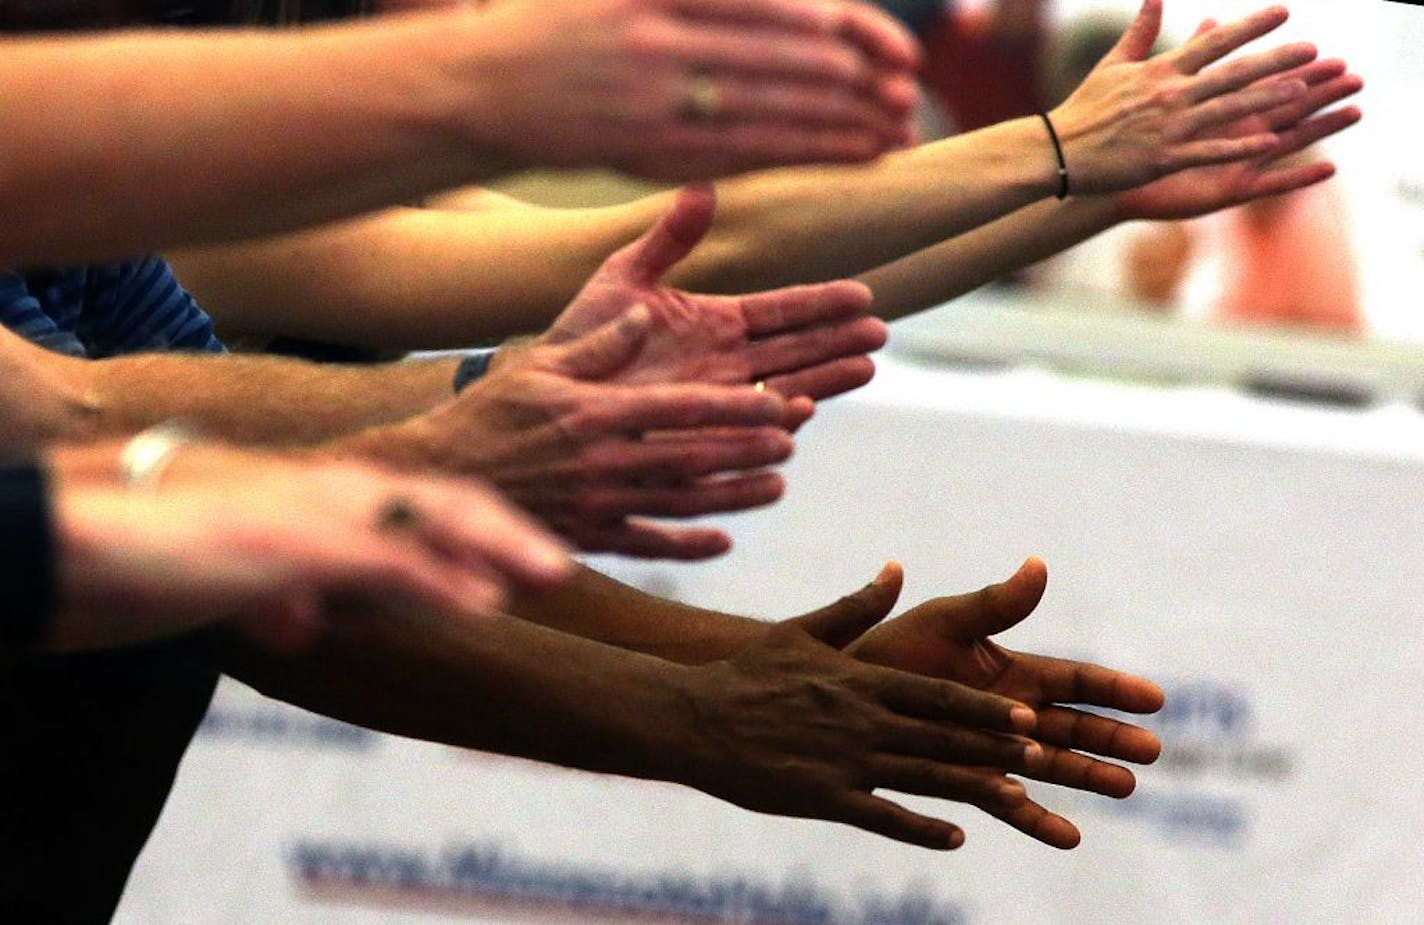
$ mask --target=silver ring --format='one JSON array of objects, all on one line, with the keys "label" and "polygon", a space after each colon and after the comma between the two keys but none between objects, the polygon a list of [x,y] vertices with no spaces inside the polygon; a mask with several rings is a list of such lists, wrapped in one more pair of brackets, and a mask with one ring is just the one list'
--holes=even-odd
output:
[{"label": "silver ring", "polygon": [[119,458],[120,479],[130,489],[155,489],[164,473],[180,450],[197,440],[198,436],[195,430],[177,421],[166,421],[148,428],[134,436],[123,446]]}]

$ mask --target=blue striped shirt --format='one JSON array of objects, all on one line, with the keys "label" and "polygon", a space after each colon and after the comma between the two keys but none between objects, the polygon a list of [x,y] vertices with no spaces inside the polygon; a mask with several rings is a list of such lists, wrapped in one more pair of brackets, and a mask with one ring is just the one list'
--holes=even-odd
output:
[{"label": "blue striped shirt", "polygon": [[0,323],[40,346],[72,356],[98,358],[147,351],[188,351],[221,352],[224,348],[214,333],[211,320],[178,283],[165,261],[154,256],[137,260],[72,269],[21,273],[0,270]]}]

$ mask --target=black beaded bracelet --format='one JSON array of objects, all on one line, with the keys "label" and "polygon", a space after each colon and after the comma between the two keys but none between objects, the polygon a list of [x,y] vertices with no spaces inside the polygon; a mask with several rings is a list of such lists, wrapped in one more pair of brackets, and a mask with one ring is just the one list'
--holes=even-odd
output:
[{"label": "black beaded bracelet", "polygon": [[1063,200],[1068,196],[1070,191],[1069,176],[1064,151],[1059,137],[1051,120],[1046,112],[1040,112],[1039,115],[1047,130],[1053,146],[1058,165],[1059,188],[1055,195],[1057,199]]}]

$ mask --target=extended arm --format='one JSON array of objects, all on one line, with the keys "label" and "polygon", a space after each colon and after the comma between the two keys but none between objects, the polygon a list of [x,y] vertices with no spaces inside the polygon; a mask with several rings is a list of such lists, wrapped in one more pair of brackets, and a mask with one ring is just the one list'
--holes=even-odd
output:
[{"label": "extended arm", "polygon": [[[0,266],[106,259],[170,246],[272,233],[412,199],[516,165],[611,166],[641,174],[687,179],[776,164],[868,159],[899,140],[904,130],[913,45],[887,18],[860,4],[808,4],[779,0],[750,0],[731,9],[710,0],[593,0],[564,4],[513,0],[481,9],[462,5],[351,24],[280,32],[132,33],[96,37],[6,38],[0,43],[0,122],[8,142],[0,152],[0,199],[8,221],[0,232]],[[715,127],[688,116],[688,81],[709,70],[718,74],[722,111]]]},{"label": "extended arm", "polygon": [[[222,668],[273,696],[372,728],[592,770],[682,783],[759,812],[836,820],[925,847],[952,848],[964,840],[958,827],[909,810],[871,792],[878,787],[1006,807],[1023,800],[1022,787],[989,768],[1018,769],[1038,750],[1010,732],[1030,729],[1033,715],[1011,700],[856,662],[794,629],[785,629],[733,658],[690,667],[560,633],[513,617],[496,617],[475,628],[411,613],[383,613],[338,621],[312,651],[294,659],[275,658],[239,645],[219,648]],[[966,759],[962,766],[942,758],[950,753]]]},{"label": "extended arm", "polygon": [[310,444],[359,429],[409,417],[451,398],[456,360],[399,363],[373,367],[339,367],[278,358],[167,353],[140,354],[101,360],[78,359],[46,351],[0,326],[0,416],[9,442],[32,445],[59,440],[82,440],[130,433],[161,421],[179,418],[211,435],[249,444]]},{"label": "extended arm", "polygon": [[[1202,132],[1237,142],[1275,132],[1280,145],[1270,158],[1244,158],[1170,175],[1192,181],[1162,189],[1163,180],[1118,196],[1074,196],[1067,211],[1051,200],[1038,203],[962,246],[953,237],[1048,196],[1056,184],[1048,137],[1037,119],[1022,120],[890,155],[869,166],[769,170],[719,183],[717,219],[704,243],[667,277],[675,284],[699,291],[735,291],[863,273],[877,296],[877,311],[889,317],[927,308],[1089,236],[1125,217],[1175,217],[1185,209],[1199,214],[1323,177],[1276,171],[1271,163],[1307,135],[1318,138],[1353,122],[1311,115],[1360,88],[1339,61],[1308,63],[1268,79],[1281,87],[1307,85],[1304,94],[1261,115]],[[411,347],[472,342],[541,326],[553,317],[601,259],[636,235],[667,208],[670,192],[611,207],[579,210],[537,208],[483,190],[463,197],[461,210],[400,210],[298,236],[180,255],[179,269],[228,329]],[[1122,182],[1131,144],[1105,150],[1076,150],[1069,144],[1077,192]],[[1280,67],[1309,53],[1297,47],[1268,60]],[[907,265],[892,272],[874,269],[904,258]],[[1156,189],[1148,208],[1140,191]]]},{"label": "extended arm", "polygon": [[[900,571],[890,566],[872,584],[832,605],[776,625],[664,601],[584,570],[567,588],[516,598],[513,609],[524,619],[498,618],[476,636],[460,625],[401,613],[340,622],[319,648],[294,661],[229,643],[216,650],[223,668],[272,696],[374,728],[579,767],[686,783],[755,810],[839,820],[924,846],[951,847],[962,842],[963,831],[864,797],[863,789],[879,787],[971,803],[1032,837],[1063,849],[1079,843],[1077,827],[1038,804],[1005,771],[1073,788],[1123,798],[1136,784],[1131,771],[1093,756],[1150,763],[1161,748],[1155,737],[1136,726],[1080,712],[1068,704],[1087,703],[1132,712],[1151,712],[1161,707],[1161,691],[1143,679],[1092,665],[1010,652],[986,638],[1027,617],[1043,592],[1044,567],[1032,560],[1011,580],[968,595],[931,601],[866,632],[888,614],[900,589]],[[956,681],[930,715],[951,721],[921,728],[913,741],[895,709],[905,677],[899,671]],[[975,688],[1031,703],[1041,717],[1027,749],[1022,739],[997,740],[969,730],[1030,731],[989,704],[962,697]],[[846,646],[856,658],[894,668],[896,675],[868,675],[829,646]]]},{"label": "extended arm", "polygon": [[[606,257],[638,236],[671,206],[674,192],[659,193],[625,204],[594,209],[544,209],[484,191],[462,209],[399,209],[298,235],[171,255],[177,272],[226,331],[284,334],[372,345],[418,348],[474,343],[540,328],[549,323]],[[942,240],[1049,194],[1055,181],[1049,140],[1037,120],[1023,120],[891,155],[865,167],[782,169],[718,182],[718,213],[709,237],[668,279],[693,291],[736,292],[844,277]]]},{"label": "extended arm", "polygon": [[[100,443],[51,449],[47,456],[51,503],[56,605],[37,646],[62,650],[117,646],[221,621],[237,626],[262,645],[282,649],[300,647],[320,631],[330,600],[415,600],[449,618],[479,619],[500,605],[509,582],[557,583],[570,568],[563,548],[487,488],[471,483],[399,475],[366,465],[242,452],[216,444],[175,443],[170,435],[147,434],[122,447]],[[110,475],[123,465],[127,481],[142,480],[143,485],[124,485]]]}]

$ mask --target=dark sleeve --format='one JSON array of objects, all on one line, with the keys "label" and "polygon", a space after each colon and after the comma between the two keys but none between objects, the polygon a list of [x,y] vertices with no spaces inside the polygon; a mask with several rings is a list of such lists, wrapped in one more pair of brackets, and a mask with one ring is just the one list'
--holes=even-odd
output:
[{"label": "dark sleeve", "polygon": [[46,481],[42,469],[35,465],[0,465],[0,586],[9,599],[0,615],[0,646],[27,646],[40,642],[54,605],[55,586],[54,542]]}]

